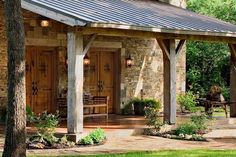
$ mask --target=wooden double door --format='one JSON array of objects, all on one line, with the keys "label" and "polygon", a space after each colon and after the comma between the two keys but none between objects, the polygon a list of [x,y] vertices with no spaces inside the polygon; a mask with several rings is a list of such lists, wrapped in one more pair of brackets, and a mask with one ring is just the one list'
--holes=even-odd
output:
[{"label": "wooden double door", "polygon": [[[91,94],[95,96],[109,96],[109,104],[108,109],[109,107],[109,113],[114,113],[115,111],[115,75],[116,67],[114,63],[115,63],[115,52],[105,51],[90,51],[89,54],[90,59],[90,63],[89,65],[85,65],[84,70],[84,82],[85,90],[87,91]],[[98,112],[104,112],[102,111],[95,111]]]},{"label": "wooden double door", "polygon": [[32,111],[37,114],[41,113],[45,111],[50,112],[54,112],[55,110],[55,76],[55,72],[56,66],[55,68],[56,54],[56,50],[55,48],[43,47],[27,47],[26,50],[26,102],[28,106],[30,106]]}]

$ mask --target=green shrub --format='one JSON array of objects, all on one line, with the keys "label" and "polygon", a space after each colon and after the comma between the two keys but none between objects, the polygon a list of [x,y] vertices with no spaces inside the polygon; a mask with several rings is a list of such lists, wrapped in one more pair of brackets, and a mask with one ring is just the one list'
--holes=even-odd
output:
[{"label": "green shrub", "polygon": [[101,142],[106,138],[104,130],[100,129],[102,128],[98,128],[94,130],[91,132],[91,133],[84,137],[79,141],[80,144],[85,145],[91,145],[96,144]]},{"label": "green shrub", "polygon": [[221,89],[222,95],[223,95],[225,100],[228,101],[230,101],[230,91],[229,87],[222,86]]},{"label": "green shrub", "polygon": [[144,115],[145,114],[144,109],[145,105],[146,105],[144,100],[137,98],[135,98],[131,100],[134,107],[134,111],[135,115]]},{"label": "green shrub", "polygon": [[204,133],[207,128],[207,124],[209,120],[206,114],[198,113],[199,114],[192,115],[190,119],[190,122],[183,124],[178,127],[175,132],[177,136],[178,135],[181,134],[185,135],[186,134],[191,135],[200,133]]},{"label": "green shrub", "polygon": [[34,122],[36,118],[36,117],[29,106],[26,106],[26,110],[27,120],[29,122]]},{"label": "green shrub", "polygon": [[208,120],[209,120],[207,115],[205,114],[195,114],[197,115],[192,115],[191,118],[191,122],[195,124],[196,126],[197,131],[203,131],[207,129],[207,124]]},{"label": "green shrub", "polygon": [[37,137],[35,137],[41,141],[48,142],[46,143],[51,144],[57,141],[58,139],[54,136],[56,127],[60,126],[59,125],[59,112],[56,112],[56,114],[51,114],[53,113],[48,114],[47,112],[44,112],[38,116],[37,116],[32,112],[28,109],[27,110],[27,119],[32,123],[33,123],[37,130]]},{"label": "green shrub", "polygon": [[146,107],[150,107],[156,109],[156,110],[160,110],[161,109],[161,105],[160,101],[155,100],[157,99],[150,98],[148,99],[144,99],[144,104],[145,102]]},{"label": "green shrub", "polygon": [[132,111],[132,104],[134,108],[135,115],[145,115],[145,113],[144,108],[146,107],[150,107],[155,108],[159,110],[161,107],[161,106],[160,102],[156,100],[151,98],[147,99],[143,99],[135,98],[132,99],[125,105],[124,110],[125,113],[130,113],[131,115]]},{"label": "green shrub", "polygon": [[125,105],[123,109],[123,114],[126,115],[131,115],[133,111],[132,109],[133,107],[132,106],[132,102],[130,101],[126,104]]},{"label": "green shrub", "polygon": [[190,111],[191,112],[195,112],[196,110],[196,97],[191,93],[193,92],[188,92],[184,94],[182,94],[177,96],[177,102],[180,106],[182,112],[184,112],[184,110]]},{"label": "green shrub", "polygon": [[88,135],[84,137],[80,140],[80,144],[85,145],[93,145],[94,143],[94,142],[90,135]]},{"label": "green shrub", "polygon": [[183,134],[184,135],[188,134],[189,135],[195,134],[197,132],[197,128],[195,124],[191,122],[189,122],[184,124],[183,124],[178,127],[175,131],[175,134],[178,135]]},{"label": "green shrub", "polygon": [[153,99],[146,99],[145,101],[147,105],[144,110],[145,110],[145,117],[147,120],[147,126],[152,127],[157,130],[161,129],[160,128],[163,124],[162,120],[161,122],[160,114],[159,109],[160,111],[161,105],[160,101],[157,101]]},{"label": "green shrub", "polygon": [[90,133],[90,137],[91,137],[94,143],[98,143],[102,142],[105,138],[105,134],[104,130],[103,130],[99,128],[97,129],[96,129]]}]

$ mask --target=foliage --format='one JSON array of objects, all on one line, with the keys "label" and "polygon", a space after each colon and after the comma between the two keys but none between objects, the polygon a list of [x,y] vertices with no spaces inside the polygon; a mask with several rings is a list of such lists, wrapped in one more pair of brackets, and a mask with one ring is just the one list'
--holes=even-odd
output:
[{"label": "foliage", "polygon": [[207,129],[207,123],[209,120],[207,115],[205,114],[194,114],[196,115],[192,115],[191,118],[191,122],[196,125],[197,132],[198,131],[202,131]]},{"label": "foliage", "polygon": [[182,134],[185,135],[186,134],[191,135],[196,133],[197,128],[195,124],[191,122],[187,122],[189,123],[185,123],[181,125],[175,130],[175,134],[178,135]]},{"label": "foliage", "polygon": [[33,122],[35,120],[35,116],[30,107],[31,106],[26,106],[26,110],[27,120],[29,122]]},{"label": "foliage", "polygon": [[131,101],[130,101],[126,104],[125,105],[123,109],[123,114],[126,115],[131,115],[133,112],[133,105]]},{"label": "foliage", "polygon": [[69,141],[67,135],[64,135],[64,136],[58,139],[58,143],[64,145],[64,146],[68,146],[71,147],[75,145],[75,143],[71,141]]},{"label": "foliage", "polygon": [[147,121],[147,126],[152,127],[156,130],[158,131],[163,124],[163,122],[161,121],[159,109],[157,108],[150,107],[146,107],[145,110],[145,117]]},{"label": "foliage", "polygon": [[85,145],[93,145],[94,143],[94,142],[90,135],[88,135],[84,137],[80,140],[80,144]]},{"label": "foliage", "polygon": [[105,134],[104,130],[103,130],[99,128],[96,129],[90,133],[90,137],[91,137],[94,143],[99,143],[105,139]]},{"label": "foliage", "polygon": [[192,92],[186,92],[188,93],[178,95],[177,98],[177,102],[180,106],[182,112],[184,112],[184,110],[186,110],[192,112],[196,111],[197,107],[196,109],[196,98],[193,94]]},{"label": "foliage", "polygon": [[230,100],[230,91],[229,87],[223,86],[221,88],[221,92],[224,97],[225,100],[228,101]]},{"label": "foliage", "polygon": [[[187,44],[187,87],[196,94],[197,92],[201,98],[206,96],[210,86],[214,84],[219,85],[223,90],[223,94],[226,100],[229,100],[229,83],[230,77],[229,79],[230,73],[230,61],[229,57],[230,55],[229,50],[227,44],[218,43],[214,43],[194,41],[188,41]],[[217,18],[231,23],[236,24],[236,5],[235,0],[187,0],[187,8],[191,10],[199,13]]]},{"label": "foliage", "polygon": [[79,142],[80,144],[85,145],[91,145],[101,143],[106,138],[104,130],[103,130],[99,128],[96,129],[86,136],[82,138]]},{"label": "foliage", "polygon": [[147,98],[149,99],[144,99],[144,101],[147,107],[153,108],[157,110],[160,110],[161,109],[161,105],[160,101],[156,101],[158,100],[151,98]]},{"label": "foliage", "polygon": [[177,128],[175,132],[176,135],[180,135],[181,134],[186,135],[201,134],[205,133],[206,129],[207,129],[207,125],[209,120],[206,114],[198,113],[196,114],[191,116],[190,121],[181,125],[178,127]]},{"label": "foliage", "polygon": [[136,115],[144,115],[145,113],[144,108],[146,107],[150,107],[158,109],[162,108],[161,107],[161,103],[156,100],[152,98],[144,99],[134,98],[129,101],[128,102],[125,106],[124,108],[124,112],[127,113],[132,114],[132,108],[134,108],[134,111]]},{"label": "foliage", "polygon": [[59,125],[59,112],[56,112],[56,114],[51,114],[53,113],[48,114],[46,111],[41,114],[38,116],[36,116],[28,107],[27,112],[27,118],[30,122],[34,124],[37,130],[37,136],[35,137],[34,138],[40,141],[45,142],[49,144],[51,144],[57,141],[58,139],[54,136],[56,127],[60,126]]}]

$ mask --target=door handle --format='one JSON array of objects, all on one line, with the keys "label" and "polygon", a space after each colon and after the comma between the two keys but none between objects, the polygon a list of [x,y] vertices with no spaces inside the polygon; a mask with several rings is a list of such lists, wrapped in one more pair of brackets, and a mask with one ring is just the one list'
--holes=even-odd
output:
[{"label": "door handle", "polygon": [[32,82],[32,95],[35,95],[35,82]]},{"label": "door handle", "polygon": [[32,95],[37,95],[38,91],[38,83],[36,82],[32,82]]},{"label": "door handle", "polygon": [[103,92],[104,86],[104,81],[101,81],[100,93],[101,92]]},{"label": "door handle", "polygon": [[98,92],[101,92],[101,81],[99,80],[97,85],[98,87]]},{"label": "door handle", "polygon": [[35,95],[39,94],[38,93],[38,82],[35,82]]},{"label": "door handle", "polygon": [[104,81],[98,81],[98,92],[102,92],[103,91]]}]

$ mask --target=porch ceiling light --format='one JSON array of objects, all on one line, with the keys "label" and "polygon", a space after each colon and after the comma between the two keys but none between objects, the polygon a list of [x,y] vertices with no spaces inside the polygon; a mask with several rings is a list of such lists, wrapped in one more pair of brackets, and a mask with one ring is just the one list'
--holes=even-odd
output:
[{"label": "porch ceiling light", "polygon": [[42,28],[43,27],[49,27],[49,20],[48,19],[45,19],[41,20],[40,24]]},{"label": "porch ceiling light", "polygon": [[126,65],[126,68],[130,68],[133,64],[133,60],[129,54],[128,58],[127,56],[125,60],[126,64],[125,62]]},{"label": "porch ceiling light", "polygon": [[90,63],[90,59],[88,55],[86,54],[83,60],[84,64],[85,65],[89,65]]}]

